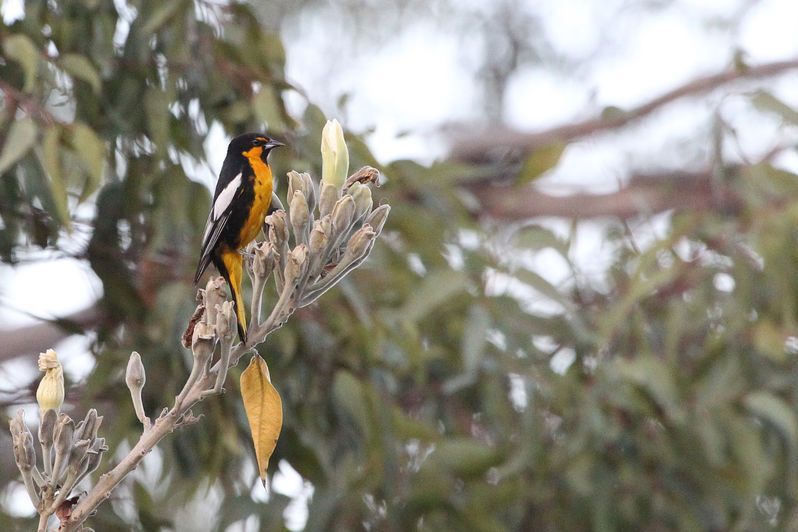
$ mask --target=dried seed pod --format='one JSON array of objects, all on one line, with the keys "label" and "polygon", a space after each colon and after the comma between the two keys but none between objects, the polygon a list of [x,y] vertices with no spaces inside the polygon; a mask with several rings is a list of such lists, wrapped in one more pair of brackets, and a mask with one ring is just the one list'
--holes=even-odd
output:
[{"label": "dried seed pod", "polygon": [[214,343],[214,330],[215,326],[205,323],[199,322],[194,329],[194,334],[192,340],[192,353],[195,358],[195,362],[201,369],[206,366],[212,355]]},{"label": "dried seed pod", "polygon": [[224,288],[226,283],[222,276],[217,276],[209,280],[203,293],[205,312],[205,323],[213,326],[216,322],[216,307],[226,300],[226,292]]},{"label": "dried seed pod", "polygon": [[265,223],[268,228],[268,235],[269,239],[275,246],[279,250],[288,239],[288,229],[286,219],[286,214],[284,210],[277,210],[265,218]]},{"label": "dried seed pod", "polygon": [[217,312],[216,333],[218,337],[229,341],[232,338],[233,330],[236,329],[236,320],[234,306],[232,301],[226,301],[222,303],[222,305],[217,307]]}]

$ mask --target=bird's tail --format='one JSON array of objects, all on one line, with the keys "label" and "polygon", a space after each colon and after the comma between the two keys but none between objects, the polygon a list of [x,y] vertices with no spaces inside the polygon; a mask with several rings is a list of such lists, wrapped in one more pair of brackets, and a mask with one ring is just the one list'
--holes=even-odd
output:
[{"label": "bird's tail", "polygon": [[225,251],[221,253],[220,264],[216,265],[222,275],[230,287],[236,314],[238,334],[241,341],[246,341],[246,316],[245,309],[242,298],[241,286],[243,270],[243,257],[236,251]]}]

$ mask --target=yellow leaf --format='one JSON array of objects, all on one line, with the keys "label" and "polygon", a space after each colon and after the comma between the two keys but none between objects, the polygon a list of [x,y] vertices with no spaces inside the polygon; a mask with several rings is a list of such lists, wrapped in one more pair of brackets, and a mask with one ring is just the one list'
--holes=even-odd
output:
[{"label": "yellow leaf", "polygon": [[240,382],[242,398],[254,445],[260,478],[265,482],[267,469],[269,460],[275,448],[281,430],[283,418],[281,398],[271,382],[267,364],[259,355],[255,355],[241,375]]}]

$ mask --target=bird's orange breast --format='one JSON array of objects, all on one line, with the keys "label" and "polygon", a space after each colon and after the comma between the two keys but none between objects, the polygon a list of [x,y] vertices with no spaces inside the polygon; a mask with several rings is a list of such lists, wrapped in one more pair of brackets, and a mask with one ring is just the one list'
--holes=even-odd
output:
[{"label": "bird's orange breast", "polygon": [[242,153],[248,159],[254,175],[250,176],[252,182],[254,193],[253,203],[248,216],[240,232],[241,239],[239,246],[243,248],[257,236],[261,229],[270,204],[273,191],[273,177],[269,166],[261,159],[262,147],[258,146]]}]

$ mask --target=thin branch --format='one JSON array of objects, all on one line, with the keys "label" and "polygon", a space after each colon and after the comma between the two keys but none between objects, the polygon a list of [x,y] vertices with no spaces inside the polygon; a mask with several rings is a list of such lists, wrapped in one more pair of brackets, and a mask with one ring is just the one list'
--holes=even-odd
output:
[{"label": "thin branch", "polygon": [[44,351],[64,339],[76,333],[75,329],[88,329],[99,325],[104,317],[99,305],[95,304],[67,316],[42,323],[12,329],[0,330],[0,362],[20,356]]},{"label": "thin branch", "polygon": [[716,181],[710,171],[702,172],[678,172],[638,175],[632,178],[626,186],[615,192],[604,194],[573,194],[565,196],[555,196],[541,192],[532,187],[523,187],[480,185],[469,187],[469,191],[480,201],[480,214],[501,219],[516,220],[550,216],[554,217],[575,218],[614,217],[626,219],[643,214],[652,214],[672,210],[711,210],[723,212],[736,212],[741,206],[741,200],[728,185]]},{"label": "thin branch", "polygon": [[798,69],[798,57],[793,59],[740,68],[733,68],[714,74],[696,78],[631,109],[609,116],[599,116],[579,122],[565,124],[537,132],[525,133],[508,129],[499,129],[479,134],[473,134],[460,138],[455,137],[453,146],[450,153],[452,159],[466,161],[483,161],[486,155],[497,148],[517,150],[524,153],[559,142],[567,142],[594,134],[623,127],[631,122],[645,117],[664,106],[682,98],[704,94],[734,81],[759,79],[775,76],[794,69]]}]

